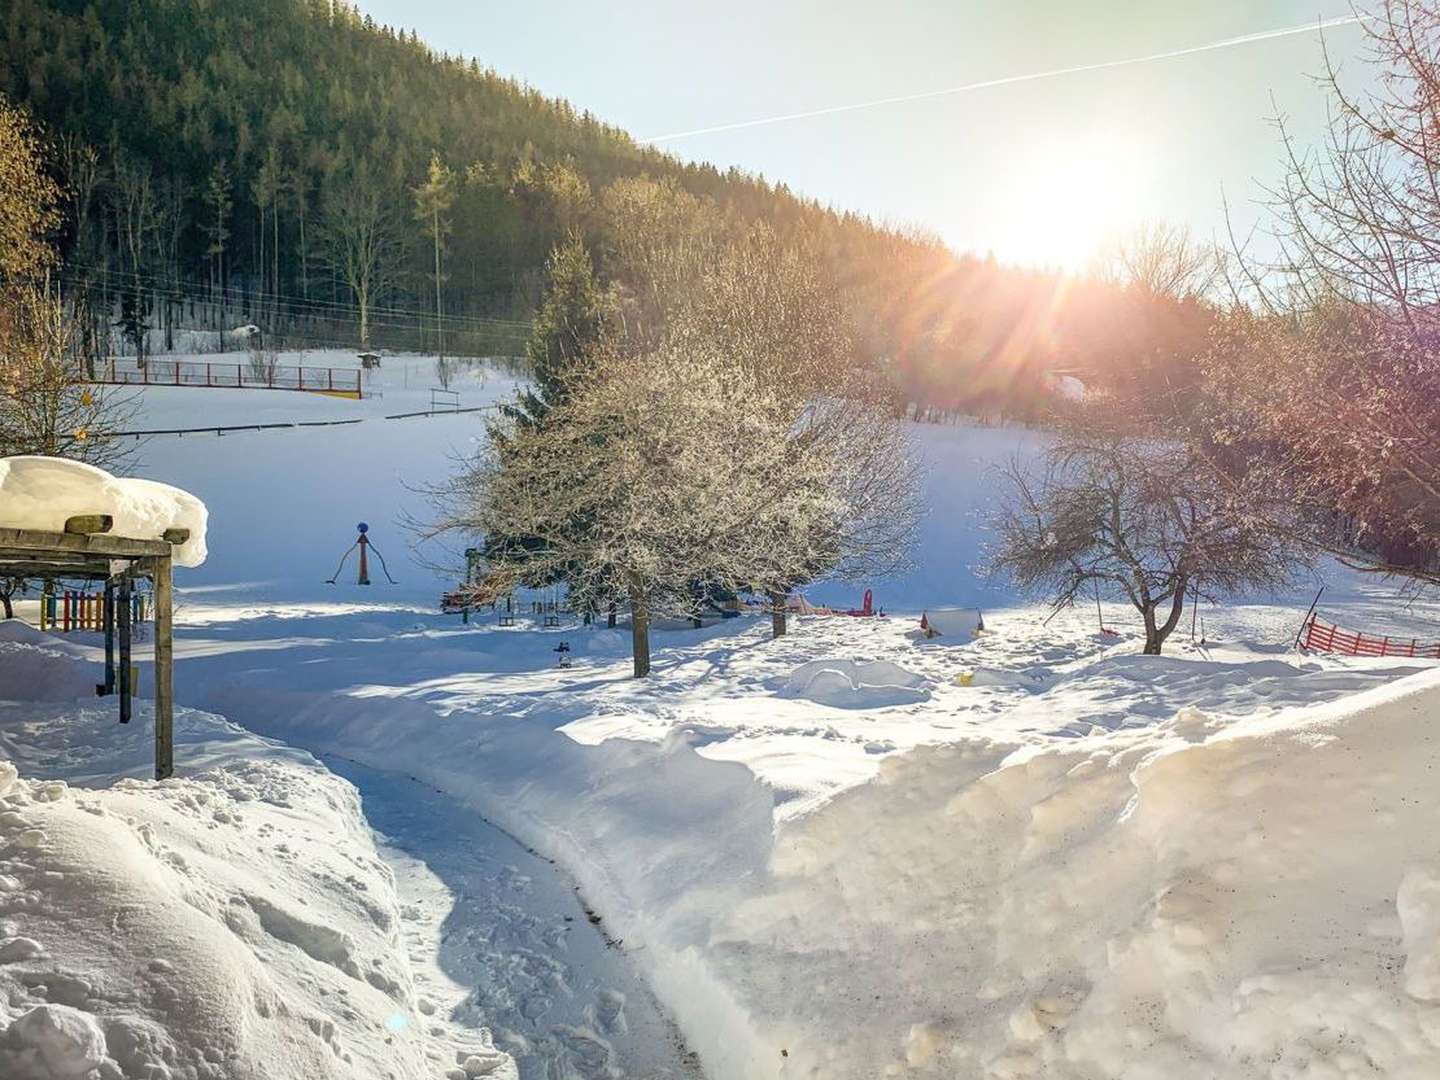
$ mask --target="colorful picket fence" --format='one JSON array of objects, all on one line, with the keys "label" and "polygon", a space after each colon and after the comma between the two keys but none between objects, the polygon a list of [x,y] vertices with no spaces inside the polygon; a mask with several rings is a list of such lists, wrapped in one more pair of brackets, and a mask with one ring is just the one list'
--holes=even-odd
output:
[{"label": "colorful picket fence", "polygon": [[[104,594],[66,590],[60,593],[46,593],[42,595],[40,607],[40,629],[55,632],[67,632],[81,630],[104,631]],[[149,606],[146,595],[135,593],[131,599],[131,624],[138,624],[147,621]]]},{"label": "colorful picket fence", "polygon": [[1440,642],[1423,642],[1414,638],[1407,639],[1388,636],[1380,636],[1348,631],[1312,615],[1301,632],[1299,643],[1305,649],[1357,656],[1428,658],[1440,659]]}]

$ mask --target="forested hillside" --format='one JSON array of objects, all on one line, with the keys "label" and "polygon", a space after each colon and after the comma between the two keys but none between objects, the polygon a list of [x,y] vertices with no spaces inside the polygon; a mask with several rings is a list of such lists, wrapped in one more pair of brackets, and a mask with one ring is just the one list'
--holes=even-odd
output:
[{"label": "forested hillside", "polygon": [[883,228],[857,215],[834,213],[755,176],[677,161],[579,109],[496,74],[475,60],[449,57],[334,0],[7,0],[0,28],[0,92],[29,111],[52,146],[53,167],[69,198],[61,246],[69,291],[144,348],[169,346],[175,327],[255,324],[295,344],[370,341],[413,348],[520,352],[542,292],[547,254],[571,231],[583,237],[604,270],[606,244],[648,212],[615,183],[642,176],[700,201],[705,227],[738,235],[762,221],[787,244],[801,244],[844,285],[869,358],[886,363],[905,398],[945,407],[1030,410],[1047,370],[1091,361],[1096,350],[1070,338],[1055,276],[1012,272],[983,259],[955,255],[931,238]]}]

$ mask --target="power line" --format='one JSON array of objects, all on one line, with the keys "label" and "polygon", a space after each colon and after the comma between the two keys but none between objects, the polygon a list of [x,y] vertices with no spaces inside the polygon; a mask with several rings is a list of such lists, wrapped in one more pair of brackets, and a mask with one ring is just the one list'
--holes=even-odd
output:
[{"label": "power line", "polygon": [[722,124],[659,135],[637,140],[642,145],[673,141],[711,134],[791,122],[903,103],[909,103],[992,88],[1135,65],[1142,65],[1338,27],[1366,22],[1376,17],[1372,15],[1350,15],[1321,20],[1308,24],[1261,31],[1194,46],[1182,47],[1151,54],[1076,65],[979,81],[953,87]]},{"label": "power line", "polygon": [[[356,306],[339,301],[303,297],[260,290],[252,290],[231,284],[215,290],[182,282],[166,282],[161,275],[140,273],[115,268],[97,267],[79,263],[69,263],[65,268],[65,276],[76,286],[99,278],[116,285],[137,285],[154,294],[201,304],[228,301],[238,305],[244,303],[274,307],[279,306],[353,316],[359,311]],[[443,315],[445,323],[463,327],[466,323],[475,328],[497,327],[528,331],[532,324],[526,320],[448,312]],[[436,315],[433,311],[376,305],[369,309],[372,315],[412,316],[433,326]]]}]

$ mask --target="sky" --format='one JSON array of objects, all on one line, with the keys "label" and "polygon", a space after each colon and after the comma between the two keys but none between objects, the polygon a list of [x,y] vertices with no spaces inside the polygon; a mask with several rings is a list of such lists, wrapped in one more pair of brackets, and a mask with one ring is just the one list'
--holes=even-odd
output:
[{"label": "sky", "polygon": [[[1313,78],[1324,67],[1319,33],[1307,33],[1178,58],[688,138],[661,144],[679,156],[747,169],[840,209],[855,209],[887,223],[927,227],[961,252],[992,253],[1004,262],[1077,268],[1111,235],[1151,219],[1184,223],[1204,237],[1224,227],[1223,203],[1243,227],[1263,218],[1263,187],[1280,176],[1280,149],[1272,117],[1283,112],[1303,145],[1321,137],[1327,98]],[[890,0],[736,0],[704,4],[657,0],[528,0],[362,0],[362,8],[382,23],[414,29],[435,48],[468,56],[624,128],[639,138],[926,91],[995,78],[1162,52],[1351,14],[1350,0],[1150,0]],[[1350,72],[1361,71],[1362,29],[1351,24],[1324,31],[1325,44]]]}]

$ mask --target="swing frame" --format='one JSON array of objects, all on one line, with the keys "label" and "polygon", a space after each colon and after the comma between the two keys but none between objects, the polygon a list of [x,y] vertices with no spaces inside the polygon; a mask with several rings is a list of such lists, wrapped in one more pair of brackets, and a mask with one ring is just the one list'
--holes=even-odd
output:
[{"label": "swing frame", "polygon": [[102,582],[106,596],[104,624],[106,665],[105,682],[96,687],[102,697],[118,690],[120,722],[127,723],[131,720],[131,640],[128,598],[138,578],[148,578],[152,582],[154,641],[154,744],[156,780],[169,778],[174,772],[173,707],[173,547],[189,540],[189,530],[169,529],[161,540],[150,540],[110,535],[111,519],[106,515],[86,515],[69,518],[64,532],[0,528],[0,576]]}]

